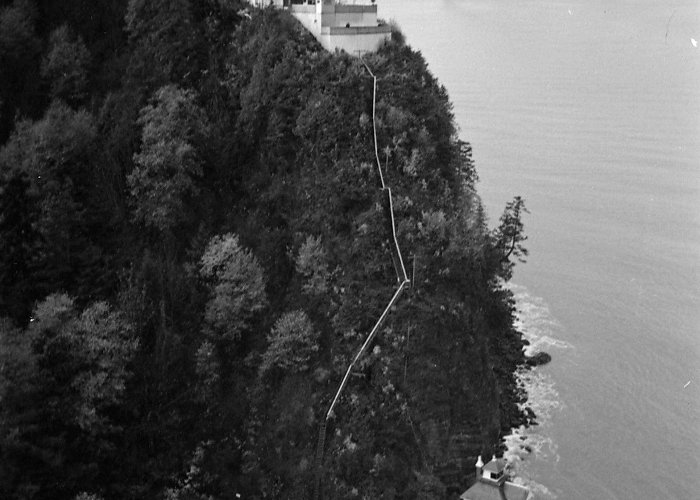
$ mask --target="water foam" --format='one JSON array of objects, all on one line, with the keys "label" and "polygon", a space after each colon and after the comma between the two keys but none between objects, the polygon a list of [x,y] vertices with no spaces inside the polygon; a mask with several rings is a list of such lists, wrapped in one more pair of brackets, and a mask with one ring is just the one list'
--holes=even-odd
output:
[{"label": "water foam", "polygon": [[[510,434],[504,437],[506,448],[505,457],[508,461],[510,469],[516,476],[515,482],[525,485],[539,499],[556,499],[556,495],[544,485],[537,482],[528,465],[534,461],[552,464],[560,461],[556,444],[546,431],[549,423],[554,416],[563,409],[555,383],[551,376],[540,368],[522,368],[516,373],[518,384],[528,393],[528,400],[521,405],[521,409],[529,408],[533,410],[537,417],[538,426],[514,428]],[[557,338],[562,327],[553,316],[543,298],[531,295],[525,286],[512,284],[510,288],[516,300],[517,313],[515,325],[529,343],[524,354],[531,355],[539,351],[549,352],[567,349],[572,345]]]}]

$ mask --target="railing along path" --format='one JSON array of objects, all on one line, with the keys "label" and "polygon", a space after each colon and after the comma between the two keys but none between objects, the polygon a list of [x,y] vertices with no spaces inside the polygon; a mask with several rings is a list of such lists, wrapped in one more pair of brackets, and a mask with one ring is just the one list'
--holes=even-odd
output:
[{"label": "railing along path", "polygon": [[361,61],[373,79],[373,94],[372,117],[375,159],[380,178],[382,190],[387,192],[391,222],[392,238],[401,269],[395,268],[399,284],[394,294],[348,367],[324,418],[320,426],[315,465],[316,477],[314,491],[314,499],[318,500],[320,493],[320,483],[327,425],[333,415],[333,411],[348,381],[350,375],[356,364],[365,352],[378,332],[392,307],[397,301],[405,288],[410,282],[406,273],[403,259],[396,235],[396,231],[391,190],[385,183],[378,152],[376,118],[377,78],[364,60]]}]

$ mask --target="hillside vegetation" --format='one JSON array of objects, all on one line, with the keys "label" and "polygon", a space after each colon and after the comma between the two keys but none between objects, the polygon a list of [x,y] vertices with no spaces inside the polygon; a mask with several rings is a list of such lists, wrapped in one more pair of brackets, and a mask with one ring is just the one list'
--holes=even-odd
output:
[{"label": "hillside vegetation", "polygon": [[[0,454],[0,499],[311,499],[318,428],[348,364],[395,291],[396,275],[386,194],[382,193],[374,157],[372,123],[372,80],[359,59],[326,52],[285,13],[269,9],[246,14],[235,0],[133,0],[81,1],[18,0],[0,3]],[[397,234],[412,283],[391,312],[371,348],[352,375],[328,428],[321,479],[325,499],[451,499],[470,484],[476,455],[495,452],[503,432],[528,420],[517,407],[525,399],[512,374],[523,361],[523,339],[513,326],[514,302],[506,286],[516,261],[525,257],[521,198],[507,205],[497,227],[490,229],[475,187],[477,179],[469,145],[459,140],[446,91],[429,72],[425,60],[395,33],[394,40],[364,59],[378,78],[376,113],[379,153],[394,199]]]}]

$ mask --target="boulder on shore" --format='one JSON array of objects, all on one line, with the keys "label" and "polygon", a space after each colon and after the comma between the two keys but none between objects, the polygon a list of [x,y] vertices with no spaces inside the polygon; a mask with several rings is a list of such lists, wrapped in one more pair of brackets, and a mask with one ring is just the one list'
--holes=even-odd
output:
[{"label": "boulder on shore", "polygon": [[526,357],[526,364],[530,366],[538,366],[546,364],[551,361],[551,355],[545,352],[540,351],[531,356]]}]

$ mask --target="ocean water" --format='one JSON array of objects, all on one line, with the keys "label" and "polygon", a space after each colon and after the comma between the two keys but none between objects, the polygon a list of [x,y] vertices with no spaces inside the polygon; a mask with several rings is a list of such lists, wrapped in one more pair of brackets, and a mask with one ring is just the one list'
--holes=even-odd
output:
[{"label": "ocean water", "polygon": [[541,499],[700,499],[700,1],[690,0],[378,0],[379,16],[397,21],[409,43],[423,53],[433,71],[449,91],[462,138],[471,142],[481,180],[479,189],[494,225],[507,200],[522,194],[531,212],[525,219],[530,259],[516,270],[513,289],[518,300],[520,326],[533,343],[553,354],[553,362],[523,376],[541,425],[531,429],[514,431],[510,443],[527,443],[532,452],[511,450],[520,477]]}]

